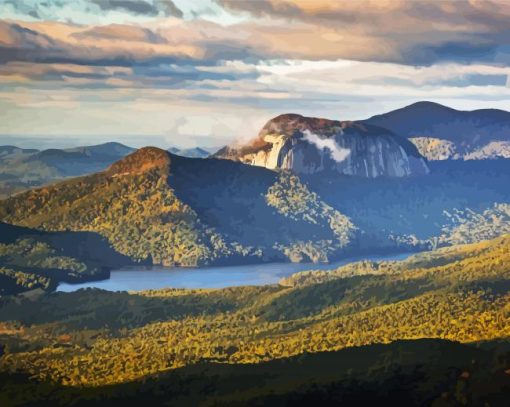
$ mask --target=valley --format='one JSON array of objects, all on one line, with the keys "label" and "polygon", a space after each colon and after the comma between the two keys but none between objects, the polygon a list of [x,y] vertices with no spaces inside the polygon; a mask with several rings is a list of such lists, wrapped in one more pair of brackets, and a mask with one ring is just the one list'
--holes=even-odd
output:
[{"label": "valley", "polygon": [[107,280],[92,281],[77,283],[61,283],[57,286],[56,291],[63,292],[73,292],[81,289],[96,288],[111,291],[139,291],[169,287],[174,288],[223,288],[237,286],[247,286],[275,284],[281,279],[299,271],[310,270],[333,270],[342,265],[363,260],[380,260],[403,259],[411,255],[411,253],[401,253],[390,255],[369,255],[345,259],[329,263],[266,263],[235,266],[213,267],[184,268],[172,267],[148,267],[142,268],[134,266],[118,270],[112,270]]},{"label": "valley", "polygon": [[[197,267],[223,267],[275,263],[291,263],[284,267],[293,268],[292,263],[332,263],[353,257],[422,251],[494,238],[510,231],[510,159],[432,161],[428,163],[429,173],[403,177],[367,177],[338,174],[329,170],[298,175],[286,169],[273,170],[219,158],[185,158],[151,147],[140,149],[117,161],[104,171],[63,181],[21,193],[0,202],[0,227],[5,228],[1,275],[7,285],[3,293],[16,293],[38,288],[52,292],[60,282],[79,283],[104,279],[111,270],[132,266]],[[81,249],[70,252],[62,239],[44,249],[38,262],[21,260],[27,251],[45,232],[47,236],[72,236],[80,241],[80,236],[92,236],[103,241],[100,256],[92,255],[90,244],[97,248],[98,243],[80,243]],[[49,254],[63,256],[58,264],[43,258]]]}]

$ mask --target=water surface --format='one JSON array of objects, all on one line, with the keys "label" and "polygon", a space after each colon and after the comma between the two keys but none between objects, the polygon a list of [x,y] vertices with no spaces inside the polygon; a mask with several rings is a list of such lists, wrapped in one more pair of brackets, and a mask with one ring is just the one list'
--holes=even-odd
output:
[{"label": "water surface", "polygon": [[170,287],[177,288],[220,288],[232,286],[251,285],[263,285],[276,283],[282,278],[300,271],[311,270],[331,270],[352,262],[363,260],[403,260],[413,253],[401,253],[390,255],[370,255],[346,259],[337,262],[321,264],[301,263],[272,263],[252,265],[192,268],[176,268],[160,267],[123,269],[112,271],[109,279],[76,284],[60,283],[56,291],[71,292],[83,288],[98,288],[110,291],[138,291],[150,289],[157,289]]}]

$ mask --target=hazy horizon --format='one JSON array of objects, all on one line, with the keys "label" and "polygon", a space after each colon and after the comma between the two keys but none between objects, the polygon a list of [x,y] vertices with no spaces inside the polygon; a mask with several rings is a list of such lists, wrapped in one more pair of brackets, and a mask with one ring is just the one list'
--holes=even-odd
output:
[{"label": "hazy horizon", "polygon": [[[20,134],[0,134],[0,145],[11,145],[22,148],[46,149],[49,148],[69,148],[107,143],[108,142],[117,142],[133,148],[139,148],[147,146],[153,146],[165,149],[173,147],[182,148],[182,149],[200,147],[209,150],[216,150],[230,143],[241,140],[246,140],[257,136],[257,131],[256,133],[244,137],[220,138],[203,135],[195,135],[192,140],[175,138],[175,141],[167,136],[154,134],[154,135],[141,134],[137,135],[117,135],[83,134],[55,135],[43,134],[24,135]],[[321,117],[329,119],[344,120],[364,120],[374,115],[386,113],[388,111],[381,111],[364,117],[352,118],[346,118],[330,117],[315,115],[315,117]],[[489,106],[475,107],[467,109],[462,107],[457,108],[450,104],[445,106],[460,110],[468,110],[468,111],[481,109],[494,108]],[[420,100],[416,100],[409,104],[398,106],[395,109],[401,108],[417,102],[423,102]],[[296,112],[281,112],[269,117],[266,121],[280,114]],[[225,142],[217,144],[221,140]],[[510,111],[505,109],[500,110]]]},{"label": "hazy horizon", "polygon": [[289,0],[234,1],[228,0],[147,0],[113,1],[79,0],[63,5],[55,0],[1,0],[0,8],[0,134],[42,142],[49,137],[64,146],[98,143],[113,140],[137,147],[150,144],[165,147],[222,146],[235,140],[254,137],[265,122],[282,112],[344,120],[362,119],[422,100],[428,100],[463,110],[486,108],[510,109],[510,39],[509,35],[510,5],[506,2],[372,2],[368,5],[352,2]]}]

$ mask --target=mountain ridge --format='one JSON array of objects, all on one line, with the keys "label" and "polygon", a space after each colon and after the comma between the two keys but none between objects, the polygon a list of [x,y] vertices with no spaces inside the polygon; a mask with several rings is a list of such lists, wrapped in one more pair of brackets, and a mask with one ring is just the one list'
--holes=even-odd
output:
[{"label": "mountain ridge", "polygon": [[206,150],[206,149],[200,147],[186,148],[182,148],[172,147],[167,150],[168,151],[173,154],[178,155],[185,157],[192,158],[206,158],[210,156],[211,152]]},{"label": "mountain ridge", "polygon": [[[343,252],[353,241],[356,229],[349,219],[323,202],[295,177],[289,174],[278,174],[268,170],[220,160],[205,160],[180,157],[155,147],[145,147],[123,158],[102,172],[76,178],[22,193],[0,202],[0,218],[9,223],[50,231],[70,230],[95,232],[105,237],[118,252],[129,257],[134,261],[148,261],[154,264],[190,266],[213,264],[272,261],[325,261]],[[288,216],[295,213],[296,203],[302,212],[311,209],[307,216]],[[216,197],[217,202],[211,205],[211,197]],[[276,233],[267,233],[271,226]]]},{"label": "mountain ridge", "polygon": [[34,187],[40,186],[66,178],[101,171],[117,160],[134,151],[135,149],[116,142],[108,142],[102,144],[64,149],[54,149],[36,150],[12,148],[4,146],[5,153],[1,154],[2,148],[0,146],[0,198]]},{"label": "mountain ridge", "polygon": [[[430,160],[453,159],[489,159],[501,157],[505,158],[510,155],[510,148],[504,144],[499,153],[487,146],[494,142],[510,143],[510,112],[497,109],[457,110],[434,102],[422,101],[395,110],[374,116],[362,121],[364,123],[377,125],[388,129],[401,136],[407,138],[416,143],[421,153]],[[486,152],[487,148],[491,151]]]}]

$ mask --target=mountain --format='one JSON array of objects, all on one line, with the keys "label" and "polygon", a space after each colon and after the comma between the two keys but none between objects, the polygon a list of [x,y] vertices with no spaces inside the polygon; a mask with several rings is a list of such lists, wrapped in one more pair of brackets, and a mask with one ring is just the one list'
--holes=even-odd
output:
[{"label": "mountain", "polygon": [[40,150],[34,149],[25,149],[14,146],[8,145],[3,145],[5,146],[0,146],[0,157],[4,158],[8,156],[17,156],[36,153]]},{"label": "mountain", "polygon": [[206,158],[210,156],[211,154],[210,152],[202,148],[198,147],[193,148],[181,149],[174,147],[171,148],[167,150],[173,154],[185,157],[194,158]]},{"label": "mountain", "polygon": [[380,245],[389,237],[401,243],[404,247],[429,248],[460,243],[468,243],[496,237],[504,233],[510,233],[510,179],[510,160],[445,160],[429,162],[430,174],[422,177],[388,178],[383,177],[372,179],[327,176],[320,174],[299,177],[326,202],[341,213],[349,217],[357,227],[366,232],[364,239],[369,235],[376,235]]},{"label": "mountain", "polygon": [[134,149],[118,143],[109,142],[104,144],[66,149],[49,149],[41,151],[5,146],[0,147],[0,197],[4,197],[17,192],[37,186],[44,185],[68,177],[78,176],[103,170],[117,160],[134,151]]},{"label": "mountain", "polygon": [[383,128],[361,123],[306,117],[295,114],[284,114],[270,120],[259,133],[258,138],[247,144],[237,147],[225,147],[214,154],[215,157],[236,160],[249,164],[274,169],[287,169],[297,174],[310,174],[326,172],[372,178],[381,176],[398,177],[425,174],[429,171],[426,162],[413,144]]},{"label": "mountain", "polygon": [[36,153],[29,159],[33,163],[41,163],[52,169],[57,173],[59,177],[69,177],[82,175],[103,170],[109,165],[130,153],[136,150],[118,143],[111,142],[99,145],[80,147],[62,150],[56,149],[48,149]]},{"label": "mountain", "polygon": [[8,223],[49,231],[84,231],[95,232],[106,238],[116,251],[136,261],[144,261],[154,264],[193,266],[197,265],[270,261],[327,261],[353,250],[357,229],[349,219],[325,203],[293,174],[275,172],[230,161],[213,159],[205,160],[180,157],[157,148],[147,147],[139,150],[116,162],[105,171],[22,193],[0,202],[0,219]]},{"label": "mountain", "polygon": [[381,126],[400,136],[408,138],[415,143],[422,154],[430,160],[455,159],[482,159],[503,157],[510,158],[510,112],[496,109],[483,109],[471,111],[460,111],[432,102],[418,102],[406,107],[383,114],[374,116],[361,122],[367,124]]}]

